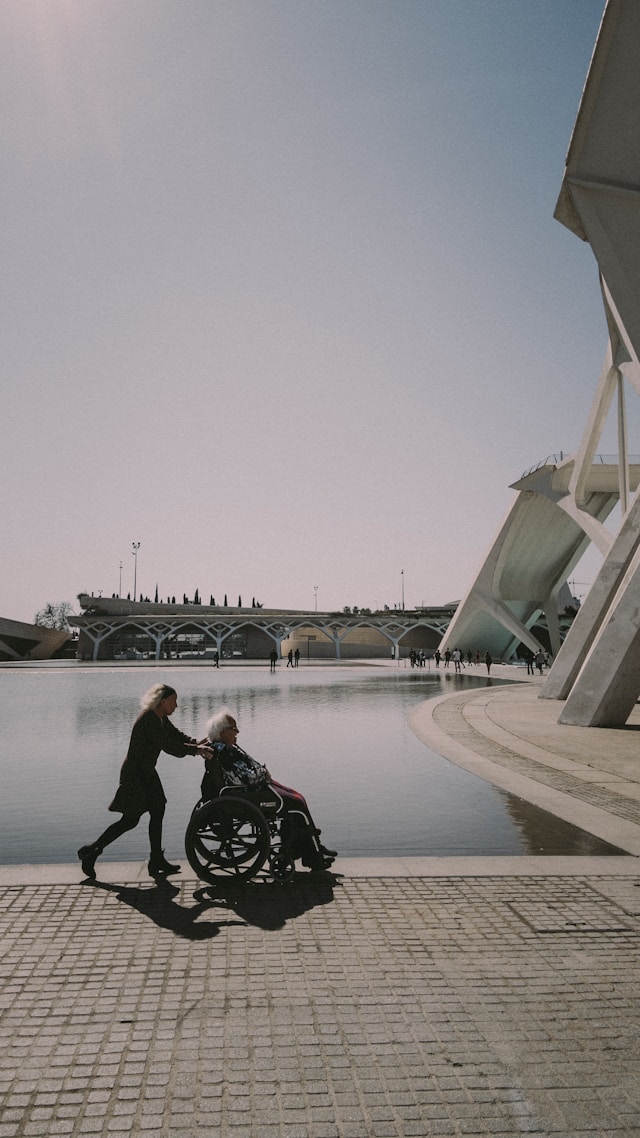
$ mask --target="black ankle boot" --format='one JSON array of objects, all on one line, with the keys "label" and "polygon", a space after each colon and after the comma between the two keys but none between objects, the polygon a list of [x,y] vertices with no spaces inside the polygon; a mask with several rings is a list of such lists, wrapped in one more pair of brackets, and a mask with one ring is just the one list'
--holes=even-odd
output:
[{"label": "black ankle boot", "polygon": [[148,872],[151,877],[166,876],[181,872],[181,867],[168,862],[164,856],[164,851],[160,851],[160,854],[152,854],[148,864]]},{"label": "black ankle boot", "polygon": [[80,848],[77,852],[78,857],[81,863],[81,867],[85,877],[91,880],[95,880],[96,876],[95,869],[95,862],[102,851],[95,845],[87,845]]}]

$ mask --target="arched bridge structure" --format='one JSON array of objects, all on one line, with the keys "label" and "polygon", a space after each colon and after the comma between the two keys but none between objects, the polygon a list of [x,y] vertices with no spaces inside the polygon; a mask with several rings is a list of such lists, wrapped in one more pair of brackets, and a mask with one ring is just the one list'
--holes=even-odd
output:
[{"label": "arched bridge structure", "polygon": [[274,646],[279,657],[290,647],[298,648],[304,657],[341,659],[383,656],[391,652],[397,657],[413,648],[432,650],[438,645],[455,612],[455,604],[408,611],[361,612],[342,613],[256,608],[233,608],[195,604],[169,604],[98,597],[81,593],[79,601],[84,613],[69,620],[80,629],[79,657],[94,661],[141,655],[158,659],[187,655],[243,656],[266,660]]}]

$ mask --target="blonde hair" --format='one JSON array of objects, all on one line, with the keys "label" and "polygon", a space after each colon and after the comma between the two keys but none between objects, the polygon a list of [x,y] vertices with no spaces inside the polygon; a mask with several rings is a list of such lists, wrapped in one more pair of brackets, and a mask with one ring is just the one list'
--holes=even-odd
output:
[{"label": "blonde hair", "polygon": [[166,684],[158,683],[151,687],[140,699],[140,706],[143,712],[157,708],[164,699],[171,695],[177,695],[174,688]]}]

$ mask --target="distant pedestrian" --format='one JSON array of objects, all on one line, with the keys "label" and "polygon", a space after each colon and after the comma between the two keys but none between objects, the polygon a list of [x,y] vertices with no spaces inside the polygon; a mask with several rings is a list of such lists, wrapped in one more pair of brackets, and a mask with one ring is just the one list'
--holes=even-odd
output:
[{"label": "distant pedestrian", "polygon": [[275,646],[271,651],[269,656],[270,662],[270,672],[275,672],[276,668],[277,658],[277,652]]},{"label": "distant pedestrian", "polygon": [[543,673],[543,669],[545,662],[545,655],[541,649],[535,654],[535,663],[539,673],[541,676]]},{"label": "distant pedestrian", "polygon": [[299,666],[300,654],[300,649],[296,648],[294,655],[294,665],[296,668]]},{"label": "distant pedestrian", "polygon": [[527,670],[527,675],[534,675],[534,657],[532,652],[528,649],[525,654]]},{"label": "distant pedestrian", "polygon": [[456,672],[460,672],[462,664],[462,655],[460,650],[457,647],[453,652],[453,657],[454,667]]},{"label": "distant pedestrian", "polygon": [[214,666],[219,669],[219,652],[215,649],[213,656]]},{"label": "distant pedestrian", "polygon": [[290,649],[287,656],[287,668],[292,667],[293,667],[293,651],[294,650]]},{"label": "distant pedestrian", "polygon": [[436,649],[434,655],[435,662],[435,666],[439,669],[441,658],[442,658],[439,649]]},{"label": "distant pedestrian", "polygon": [[445,651],[444,657],[445,661],[444,667],[448,669],[451,659],[451,651],[447,648]]},{"label": "distant pedestrian", "polygon": [[491,666],[493,661],[491,655],[488,650],[485,655],[485,662],[487,669],[487,674],[490,675]]}]

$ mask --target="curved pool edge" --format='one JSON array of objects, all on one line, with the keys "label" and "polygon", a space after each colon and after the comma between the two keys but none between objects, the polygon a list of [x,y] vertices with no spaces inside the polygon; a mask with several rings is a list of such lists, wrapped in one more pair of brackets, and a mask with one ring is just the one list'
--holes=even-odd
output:
[{"label": "curved pool edge", "polygon": [[[396,858],[338,858],[326,879],[339,882],[341,878],[350,879],[429,878],[546,877],[584,877],[637,876],[640,872],[640,858],[631,856],[521,856],[400,857]],[[77,863],[59,864],[0,865],[0,888],[45,887],[76,885],[91,889],[91,883],[86,882]],[[102,862],[98,881],[107,884],[140,884],[152,889],[157,887],[148,875],[145,862]],[[184,872],[171,879],[172,886],[184,886],[188,889],[209,888],[195,876],[187,863],[182,863]],[[302,883],[308,876],[310,882],[321,884],[324,879],[321,875],[301,874],[295,880]],[[247,883],[246,888],[257,887]]]},{"label": "curved pool edge", "polygon": [[[637,762],[637,733],[615,731],[616,764],[606,758],[613,741],[606,742],[604,729],[571,727],[557,722],[558,706],[553,701],[539,700],[541,681],[536,683],[487,686],[464,692],[448,693],[420,703],[408,718],[409,725],[420,740],[444,758],[500,788],[625,851],[633,857],[640,856],[640,766]],[[564,789],[559,789],[540,779],[549,777],[549,771],[561,773]],[[600,790],[598,806],[580,797],[581,792],[593,794],[593,789]],[[509,767],[510,758],[518,762],[519,771]],[[637,815],[638,821],[624,815]]]}]

